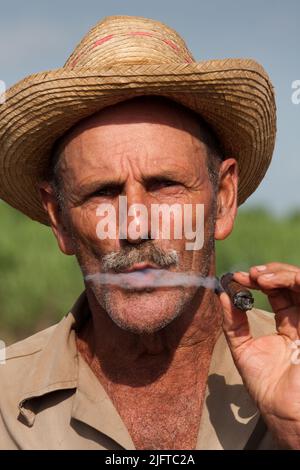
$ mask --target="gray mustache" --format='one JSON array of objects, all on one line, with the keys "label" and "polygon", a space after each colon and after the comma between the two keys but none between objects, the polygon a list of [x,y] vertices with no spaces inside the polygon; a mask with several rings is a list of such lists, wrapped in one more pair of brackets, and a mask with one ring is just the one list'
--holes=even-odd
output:
[{"label": "gray mustache", "polygon": [[150,262],[160,268],[168,268],[172,266],[177,266],[179,262],[179,256],[176,250],[163,250],[155,246],[151,245],[144,249],[138,248],[130,248],[130,250],[122,250],[122,252],[113,252],[102,257],[102,271],[105,273],[109,271],[119,272],[131,268],[134,264],[146,262]]},{"label": "gray mustache", "polygon": [[[164,250],[154,245],[149,245],[146,247],[124,249],[120,252],[110,253],[102,257],[102,271],[100,272],[85,275],[84,279],[98,285],[104,285],[117,286],[124,289],[135,289],[165,287],[203,287],[215,290],[219,285],[219,280],[215,277],[210,277],[204,276],[200,273],[190,272],[171,272],[167,268],[179,266],[179,256],[176,250]],[[149,268],[126,273],[121,271],[129,269],[136,263],[151,262],[156,265],[158,269]]]},{"label": "gray mustache", "polygon": [[98,284],[116,286],[126,289],[165,287],[194,287],[203,287],[215,290],[219,287],[219,279],[213,276],[204,276],[198,273],[178,272],[173,272],[162,269],[154,269],[151,268],[127,273],[105,273],[101,272],[93,274],[89,274],[85,276],[85,280]]}]

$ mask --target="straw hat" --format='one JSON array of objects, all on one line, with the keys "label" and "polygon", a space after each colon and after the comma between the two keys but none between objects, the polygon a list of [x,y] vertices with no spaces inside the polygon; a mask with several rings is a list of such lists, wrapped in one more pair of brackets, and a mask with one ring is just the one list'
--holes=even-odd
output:
[{"label": "straw hat", "polygon": [[49,224],[48,218],[42,206],[38,186],[39,181],[44,177],[54,142],[77,122],[107,106],[141,95],[161,95],[174,100],[199,113],[214,129],[227,155],[236,157],[239,164],[239,187],[238,200],[240,205],[257,188],[269,166],[273,151],[276,131],[276,111],[272,85],[264,69],[251,59],[230,59],[195,62],[183,40],[174,30],[159,22],[139,17],[114,16],[106,18],[91,29],[75,49],[63,67],[55,70],[34,74],[22,80],[7,91],[5,104],[0,105],[0,197],[33,219],[45,224]]}]

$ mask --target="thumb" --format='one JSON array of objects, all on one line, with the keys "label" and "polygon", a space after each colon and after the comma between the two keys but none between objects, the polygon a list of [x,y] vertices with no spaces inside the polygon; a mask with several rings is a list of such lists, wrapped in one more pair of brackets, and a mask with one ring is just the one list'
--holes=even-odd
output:
[{"label": "thumb", "polygon": [[223,310],[223,329],[234,360],[238,360],[239,355],[243,352],[244,349],[248,347],[253,340],[250,330],[249,324],[246,312],[238,309],[234,306],[230,300],[229,296],[223,291],[220,295],[220,300]]}]

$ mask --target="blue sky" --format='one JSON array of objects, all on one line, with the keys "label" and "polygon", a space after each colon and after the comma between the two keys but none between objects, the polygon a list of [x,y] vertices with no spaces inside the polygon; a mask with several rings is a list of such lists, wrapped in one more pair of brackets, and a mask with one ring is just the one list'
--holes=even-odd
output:
[{"label": "blue sky", "polygon": [[231,57],[250,57],[260,62],[268,72],[275,87],[278,113],[278,134],[274,157],[267,175],[255,193],[249,199],[244,206],[263,205],[271,209],[276,213],[283,214],[300,206],[299,178],[300,174],[300,106],[292,103],[292,82],[300,79],[300,47],[299,43],[300,19],[300,0],[254,0],[250,2],[245,0],[158,0],[86,0],[82,1],[72,0],[11,0],[7,2],[0,0],[0,80],[4,80],[8,86],[32,73],[60,67],[84,34],[101,18],[108,15],[124,14],[150,17],[164,22],[175,29],[184,37],[196,60]]}]

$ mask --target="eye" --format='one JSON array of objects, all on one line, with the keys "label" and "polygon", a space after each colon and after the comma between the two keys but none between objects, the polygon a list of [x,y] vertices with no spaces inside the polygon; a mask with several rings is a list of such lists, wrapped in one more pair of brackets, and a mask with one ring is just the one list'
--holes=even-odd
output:
[{"label": "eye", "polygon": [[89,195],[89,198],[98,197],[107,197],[112,198],[117,196],[120,194],[121,190],[119,186],[105,186],[103,187],[98,189]]},{"label": "eye", "polygon": [[149,182],[147,186],[149,187],[147,189],[151,191],[159,190],[165,188],[174,186],[178,186],[180,183],[174,180],[162,178],[163,179],[154,179]]}]

